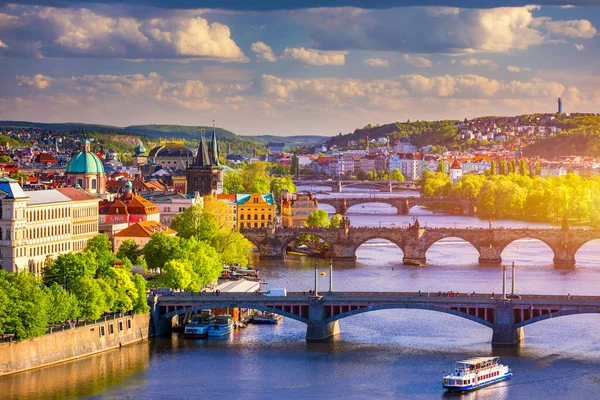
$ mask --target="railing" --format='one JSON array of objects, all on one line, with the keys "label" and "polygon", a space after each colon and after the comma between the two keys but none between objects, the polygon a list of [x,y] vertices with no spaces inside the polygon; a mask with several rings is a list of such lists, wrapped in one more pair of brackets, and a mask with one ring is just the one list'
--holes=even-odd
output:
[{"label": "railing", "polygon": [[[89,326],[104,322],[109,321],[126,316],[132,316],[136,314],[132,311],[129,311],[125,313],[115,313],[107,315],[95,320],[83,320],[76,322],[72,323],[66,322],[62,324],[58,324],[49,326],[44,334],[45,335],[53,334],[53,333],[65,331],[85,326]],[[3,335],[0,335],[0,343],[9,343],[23,341],[15,338],[17,337],[13,334],[7,334]]]}]

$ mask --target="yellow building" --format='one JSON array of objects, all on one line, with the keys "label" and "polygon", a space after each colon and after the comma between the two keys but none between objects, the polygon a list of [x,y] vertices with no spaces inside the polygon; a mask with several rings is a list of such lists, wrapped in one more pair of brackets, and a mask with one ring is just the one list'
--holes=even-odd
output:
[{"label": "yellow building", "polygon": [[282,191],[281,196],[281,222],[283,226],[290,227],[301,227],[303,222],[307,220],[309,215],[318,209],[318,200],[309,192],[301,192],[292,194],[286,191]]},{"label": "yellow building", "polygon": [[[218,201],[227,205],[227,211],[225,217],[225,227],[232,229],[236,229],[238,226],[238,221],[237,223],[238,215],[236,198],[236,194],[216,194],[216,198]],[[221,212],[217,212],[218,217]]]},{"label": "yellow building", "polygon": [[238,222],[239,228],[263,228],[271,226],[274,222],[275,216],[275,206],[272,194],[261,194],[255,193],[253,194],[237,194],[236,199],[238,218]]}]

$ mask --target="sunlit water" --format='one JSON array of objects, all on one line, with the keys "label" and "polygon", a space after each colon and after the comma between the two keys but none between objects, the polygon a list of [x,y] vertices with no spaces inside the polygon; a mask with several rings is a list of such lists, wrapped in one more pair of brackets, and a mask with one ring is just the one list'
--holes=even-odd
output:
[{"label": "sunlit water", "polygon": [[[593,399],[600,393],[600,315],[584,315],[555,318],[525,327],[525,341],[519,349],[496,350],[490,346],[491,329],[461,318],[436,312],[412,310],[386,310],[360,314],[340,321],[341,335],[331,344],[307,344],[304,339],[306,325],[289,319],[276,326],[250,326],[221,340],[184,340],[178,335],[155,339],[81,360],[39,370],[0,378],[0,398],[74,398],[88,396],[92,398],[179,399],[206,398],[283,399],[327,398],[362,399],[371,398],[426,399],[443,397],[440,376],[451,369],[455,360],[471,356],[500,355],[502,361],[511,366],[515,375],[512,380],[457,397],[468,399]],[[427,253],[428,264],[420,267],[402,265],[402,250],[385,240],[372,240],[357,249],[357,262],[334,262],[333,290],[344,291],[402,291],[406,290],[502,292],[502,267],[477,264],[477,250],[461,239],[447,238],[432,246]],[[577,267],[559,268],[552,265],[552,251],[540,241],[527,239],[514,242],[501,254],[506,264],[516,261],[516,291],[523,293],[581,294],[600,295],[600,240],[588,243],[577,252]],[[387,215],[388,205],[371,204],[352,208],[349,215],[352,225],[390,226],[408,223],[418,216],[420,223],[434,226],[487,226],[488,222],[476,218],[436,214],[415,207],[409,216]],[[310,290],[314,277],[314,259],[290,256],[286,261],[256,261],[267,287],[284,287],[290,290]],[[494,226],[523,227],[528,224],[511,221],[494,221]],[[319,277],[320,289],[328,289],[329,276]],[[328,260],[317,260],[319,268],[329,274]]]}]

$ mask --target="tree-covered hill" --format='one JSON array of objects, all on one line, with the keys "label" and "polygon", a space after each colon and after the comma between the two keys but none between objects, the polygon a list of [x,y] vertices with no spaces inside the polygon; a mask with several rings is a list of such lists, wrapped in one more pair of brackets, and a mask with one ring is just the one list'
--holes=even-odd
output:
[{"label": "tree-covered hill", "polygon": [[566,130],[558,133],[557,135],[541,139],[524,149],[524,154],[529,157],[533,157],[537,156],[545,158],[551,158],[559,156],[581,156],[600,157],[600,116],[596,115],[578,115],[566,121],[559,121],[556,125]]}]

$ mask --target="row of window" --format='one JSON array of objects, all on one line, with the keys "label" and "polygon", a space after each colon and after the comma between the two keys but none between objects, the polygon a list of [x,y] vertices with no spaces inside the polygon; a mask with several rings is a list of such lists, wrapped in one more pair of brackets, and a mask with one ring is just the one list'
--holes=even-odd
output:
[{"label": "row of window", "polygon": [[59,208],[46,209],[32,210],[27,210],[27,219],[32,222],[39,221],[46,221],[50,219],[66,218],[71,216],[71,208],[63,207]]},{"label": "row of window", "polygon": [[[252,220],[252,215],[250,214],[248,214],[246,219],[248,220]],[[265,215],[261,213],[260,218],[261,220],[265,220]],[[254,214],[254,220],[258,220],[259,218],[258,214]],[[270,214],[268,214],[266,219],[270,220],[272,219],[272,215]],[[244,215],[242,214],[240,214],[239,218],[240,220],[244,220]]]},{"label": "row of window", "polygon": [[[53,244],[41,246],[31,247],[29,248],[30,252],[29,256],[32,257],[43,255],[52,254],[60,252],[64,252],[69,251],[69,243],[56,243],[58,244]],[[22,249],[16,249],[19,250],[25,250],[24,248]]]},{"label": "row of window", "polygon": [[96,207],[88,207],[86,208],[75,208],[73,211],[74,218],[89,217],[94,217],[98,215],[98,208]]},{"label": "row of window", "polygon": [[[102,337],[106,336],[106,325],[101,325],[99,329],[99,335],[102,339]],[[114,323],[109,323],[108,326],[108,334],[110,335],[114,334]],[[124,326],[123,321],[118,321],[117,323],[118,331],[121,332],[124,330]],[[132,326],[131,319],[127,319],[126,322],[127,330],[132,329]]]},{"label": "row of window", "polygon": [[248,223],[244,224],[243,222],[240,222],[240,228],[253,228],[251,227],[258,228],[263,228],[265,227],[265,223],[263,222],[260,223],[260,225],[259,227],[259,223],[255,222],[253,227],[252,224],[253,223]]},{"label": "row of window", "polygon": [[[164,207],[163,210],[163,212],[167,213],[171,212],[171,207]],[[187,208],[183,207],[179,207],[178,210],[178,212],[182,212]],[[174,209],[176,208],[174,207],[173,207]]]}]

